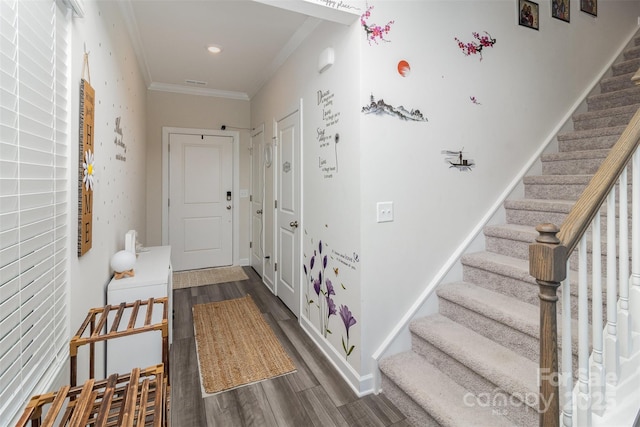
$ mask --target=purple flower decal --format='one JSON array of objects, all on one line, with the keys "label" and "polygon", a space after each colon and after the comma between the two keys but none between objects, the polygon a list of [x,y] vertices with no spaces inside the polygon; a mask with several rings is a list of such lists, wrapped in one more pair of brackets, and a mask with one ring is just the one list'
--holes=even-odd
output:
[{"label": "purple flower decal", "polygon": [[330,279],[326,279],[325,283],[327,291],[327,296],[331,295],[335,295],[335,291],[331,281]]},{"label": "purple flower decal", "polygon": [[351,312],[348,307],[349,306],[341,305],[340,310],[340,315],[343,321],[346,330],[347,338],[348,340],[349,336],[349,329],[354,325],[357,323],[355,318],[353,317]]},{"label": "purple flower decal", "polygon": [[321,280],[317,280],[313,282],[314,288],[314,290],[319,297],[321,286]]},{"label": "purple flower decal", "polygon": [[327,318],[331,316],[331,315],[335,315],[337,313],[335,304],[332,298],[328,297],[327,296],[327,301],[328,313]]},{"label": "purple flower decal", "polygon": [[345,359],[347,359],[354,349],[356,347],[353,345],[349,346],[349,331],[351,327],[357,323],[350,310],[346,305],[341,305],[340,310],[340,316],[342,319],[346,332],[346,342],[343,336],[342,341],[342,345],[345,352]]},{"label": "purple flower decal", "polygon": [[322,241],[319,241],[319,253],[322,254]]},{"label": "purple flower decal", "polygon": [[328,258],[326,254],[323,259],[323,268],[326,268],[327,266]]},{"label": "purple flower decal", "polygon": [[312,270],[314,266],[315,260],[315,256],[312,256],[310,260],[310,270]]}]

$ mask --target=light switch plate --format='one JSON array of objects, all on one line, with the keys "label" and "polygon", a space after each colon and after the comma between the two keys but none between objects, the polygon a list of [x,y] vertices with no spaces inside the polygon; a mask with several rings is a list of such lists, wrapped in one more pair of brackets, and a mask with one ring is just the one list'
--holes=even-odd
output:
[{"label": "light switch plate", "polygon": [[377,223],[385,222],[389,222],[393,221],[393,202],[377,202]]}]

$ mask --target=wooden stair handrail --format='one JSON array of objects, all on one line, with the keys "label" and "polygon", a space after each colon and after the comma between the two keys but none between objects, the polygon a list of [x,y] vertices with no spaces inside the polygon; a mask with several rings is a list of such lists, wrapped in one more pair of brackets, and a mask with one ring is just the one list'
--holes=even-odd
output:
[{"label": "wooden stair handrail", "polygon": [[640,109],[638,109],[628,125],[565,219],[560,228],[552,224],[542,224],[535,228],[541,234],[529,248],[529,271],[540,287],[540,402],[550,402],[545,410],[540,412],[539,425],[547,427],[558,426],[560,422],[557,348],[557,320],[556,315],[557,289],[567,276],[566,265],[569,257],[590,225],[640,144]]}]

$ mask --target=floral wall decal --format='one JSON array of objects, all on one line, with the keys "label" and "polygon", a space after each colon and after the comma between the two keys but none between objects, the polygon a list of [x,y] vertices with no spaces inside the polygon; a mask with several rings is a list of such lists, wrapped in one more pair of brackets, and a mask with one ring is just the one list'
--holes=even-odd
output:
[{"label": "floral wall decal", "polygon": [[478,105],[482,105],[477,99],[475,96],[470,96],[470,99],[472,103]]},{"label": "floral wall decal", "polygon": [[368,24],[367,21],[370,17],[373,6],[368,6],[365,12],[361,15],[360,20],[362,26],[365,31],[369,45],[372,42],[378,44],[378,40],[388,42],[384,37],[386,35],[391,31],[391,25],[394,24],[394,20],[389,21],[384,27],[374,24]]},{"label": "floral wall decal", "polygon": [[394,116],[406,121],[428,121],[418,109],[414,109],[408,110],[402,106],[394,107],[388,104],[382,99],[376,101],[373,95],[371,95],[370,104],[366,106],[362,107],[362,112],[366,114],[373,114],[380,115],[384,114]]},{"label": "floral wall decal", "polygon": [[[306,316],[310,319],[314,306],[318,311],[318,318],[319,331],[325,339],[333,333],[330,327],[331,318],[339,314],[343,324],[345,333],[342,337],[342,346],[346,361],[357,346],[350,344],[350,330],[357,322],[352,312],[346,304],[341,304],[338,312],[336,301],[341,295],[337,295],[333,281],[340,281],[337,276],[341,273],[339,267],[329,266],[329,260],[334,259],[334,255],[328,256],[327,251],[327,245],[319,241],[312,254],[308,259],[308,263],[303,264],[303,270],[306,278],[305,293],[306,306],[305,311]],[[341,283],[342,290],[347,291],[345,285]],[[341,255],[333,251],[339,258]],[[313,238],[310,243],[313,245]]]},{"label": "floral wall decal", "polygon": [[465,43],[460,40],[456,37],[454,38],[464,55],[469,56],[474,54],[478,54],[480,58],[480,62],[483,59],[482,54],[483,48],[488,47],[492,47],[496,44],[496,39],[491,37],[489,33],[485,31],[483,36],[476,32],[472,33],[476,41],[473,41]]}]

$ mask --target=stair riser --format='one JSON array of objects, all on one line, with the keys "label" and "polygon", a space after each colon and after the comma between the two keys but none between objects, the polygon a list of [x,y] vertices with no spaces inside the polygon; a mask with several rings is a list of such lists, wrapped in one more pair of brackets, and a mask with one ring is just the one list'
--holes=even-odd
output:
[{"label": "stair riser", "polygon": [[629,107],[630,108],[618,112],[613,110],[610,114],[588,114],[590,113],[576,115],[573,119],[573,126],[576,131],[596,129],[621,126],[626,126],[629,122],[635,112],[635,108]]},{"label": "stair riser", "polygon": [[525,184],[525,198],[534,199],[559,200],[577,200],[584,191],[586,184],[540,184],[534,183],[534,184]]},{"label": "stair riser", "polygon": [[589,111],[597,111],[612,108],[627,106],[636,104],[640,102],[640,90],[634,90],[632,91],[619,91],[595,96],[587,98],[587,103]]},{"label": "stair riser", "polygon": [[537,211],[517,209],[510,209],[505,209],[507,223],[513,224],[534,226],[534,227],[542,223],[550,223],[558,225],[562,224],[568,213],[564,213],[541,211]]},{"label": "stair riser", "polygon": [[[525,198],[534,199],[559,200],[577,200],[582,194],[587,186],[587,183],[553,183],[552,184],[533,182],[527,182],[525,185]],[[631,200],[631,193],[632,185],[627,185],[627,194],[628,200]],[[620,198],[616,188],[616,201]]]},{"label": "stair riser", "polygon": [[636,58],[618,63],[613,65],[611,69],[613,77],[625,74],[636,72],[640,66],[640,59]]},{"label": "stair riser", "polygon": [[542,161],[542,171],[543,175],[567,175],[590,174],[594,174],[600,166],[604,160],[603,156],[598,158],[564,160]]},{"label": "stair riser", "polygon": [[564,152],[583,151],[590,150],[609,149],[614,146],[620,137],[620,135],[605,135],[607,136],[566,139],[558,138],[558,148],[560,152]]},{"label": "stair riser", "polygon": [[407,418],[412,426],[440,427],[440,424],[437,422],[419,405],[405,393],[388,377],[383,372],[381,375],[381,383],[384,394]]},{"label": "stair riser", "polygon": [[[518,425],[535,425],[539,417],[537,411],[519,401],[514,405],[499,405],[506,400],[508,404],[510,394],[497,386],[450,355],[445,353],[427,341],[412,334],[412,350],[423,357],[430,363],[461,385],[476,395],[488,397],[487,401],[489,405],[492,401],[498,405],[490,405],[496,412],[505,416]],[[526,396],[530,399],[534,399],[538,396],[528,396],[525,390],[522,390],[521,395]],[[474,399],[470,399],[468,404],[481,404]]]},{"label": "stair riser", "polygon": [[635,47],[629,48],[624,51],[623,56],[625,60],[627,60],[640,59],[640,47],[636,46]]}]

